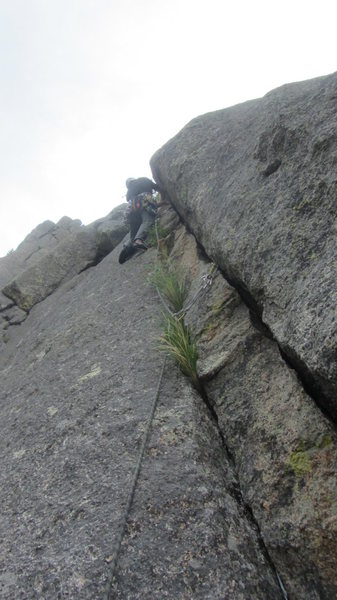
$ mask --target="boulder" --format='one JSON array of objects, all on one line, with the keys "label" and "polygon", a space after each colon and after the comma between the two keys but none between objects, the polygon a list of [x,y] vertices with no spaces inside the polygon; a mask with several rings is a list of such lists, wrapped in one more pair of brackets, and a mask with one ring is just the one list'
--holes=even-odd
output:
[{"label": "boulder", "polygon": [[269,329],[290,362],[296,369],[309,391],[329,415],[337,419],[337,365],[336,361],[337,331],[336,307],[337,301],[337,279],[334,266],[337,258],[336,233],[337,205],[335,201],[337,190],[337,117],[336,113],[337,73],[329,76],[281,87],[262,98],[196,118],[154,155],[151,162],[154,175],[202,246]]}]

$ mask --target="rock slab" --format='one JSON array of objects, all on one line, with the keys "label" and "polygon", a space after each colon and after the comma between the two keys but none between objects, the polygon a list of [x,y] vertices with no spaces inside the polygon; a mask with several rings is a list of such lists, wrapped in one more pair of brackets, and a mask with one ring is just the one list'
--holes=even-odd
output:
[{"label": "rock slab", "polygon": [[[50,598],[103,599],[110,574],[110,567],[143,435],[157,385],[163,358],[156,350],[156,340],[161,330],[161,309],[154,291],[147,283],[147,274],[155,265],[155,251],[151,250],[120,266],[117,259],[121,248],[117,248],[95,267],[75,276],[42,301],[33,306],[26,320],[15,329],[0,357],[1,382],[0,405],[1,514],[0,569],[1,598]],[[218,429],[203,401],[170,363],[165,372],[159,404],[120,555],[113,592],[116,598],[180,598],[283,599],[274,570],[262,546],[259,531],[238,495],[238,480],[224,449]]]}]

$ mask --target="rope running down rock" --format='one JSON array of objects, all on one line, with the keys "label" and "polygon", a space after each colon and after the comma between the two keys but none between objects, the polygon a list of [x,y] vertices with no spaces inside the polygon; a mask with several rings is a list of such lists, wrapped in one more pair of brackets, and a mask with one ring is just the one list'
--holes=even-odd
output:
[{"label": "rope running down rock", "polygon": [[115,578],[115,574],[120,550],[125,533],[127,522],[132,504],[141,468],[142,462],[149,436],[154,416],[159,399],[160,389],[162,381],[167,358],[165,355],[158,382],[156,391],[148,420],[146,429],[144,433],[138,461],[134,473],[131,487],[126,504],[122,521],[120,525],[116,545],[110,567],[110,575],[106,587],[105,600],[112,600],[112,586]]},{"label": "rope running down rock", "polygon": [[[141,468],[142,462],[149,437],[152,424],[159,398],[160,389],[166,364],[167,356],[165,356],[162,366],[155,394],[143,439],[137,464],[134,473],[130,491],[127,500],[122,521],[121,521],[115,548],[110,565],[110,574],[106,585],[105,600],[112,600],[112,587],[115,579],[115,575],[121,546],[125,533],[126,527],[134,496]],[[162,296],[157,286],[155,286],[161,301],[169,313],[176,318],[183,318],[187,311],[191,308],[198,298],[205,290],[211,286],[217,269],[216,265],[212,262],[210,272],[201,276],[200,281],[200,285],[198,289],[187,306],[175,313],[170,310]],[[156,219],[155,226],[157,241],[157,254],[156,261],[158,261],[159,239]]]}]

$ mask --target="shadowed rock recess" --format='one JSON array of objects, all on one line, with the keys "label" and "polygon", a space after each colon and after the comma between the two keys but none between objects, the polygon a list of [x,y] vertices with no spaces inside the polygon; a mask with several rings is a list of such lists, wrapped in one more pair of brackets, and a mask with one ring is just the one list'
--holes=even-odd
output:
[{"label": "shadowed rock recess", "polygon": [[[124,513],[163,362],[157,341],[162,332],[163,308],[149,279],[159,260],[155,247],[121,265],[117,262],[126,231],[123,219],[125,204],[87,227],[66,217],[56,224],[48,221],[38,226],[15,251],[0,260],[0,334],[1,486],[0,597],[6,599],[115,599],[326,600],[337,597],[336,366],[336,236],[337,148],[336,125],[337,75],[285,86],[257,100],[195,119],[153,156],[151,167],[166,196],[159,215],[160,249],[187,284],[185,324],[196,337],[198,348],[197,370],[200,383],[197,392],[170,359],[166,363],[158,402],[112,583],[111,571]],[[205,275],[213,272],[211,285],[198,294]]]}]

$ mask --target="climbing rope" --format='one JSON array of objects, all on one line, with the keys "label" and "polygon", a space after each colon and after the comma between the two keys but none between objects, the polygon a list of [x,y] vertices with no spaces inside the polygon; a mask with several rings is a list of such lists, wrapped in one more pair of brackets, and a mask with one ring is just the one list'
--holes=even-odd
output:
[{"label": "climbing rope", "polygon": [[[160,390],[167,358],[167,354],[163,362],[155,394],[148,419],[146,428],[144,433],[138,460],[134,473],[122,520],[120,524],[115,548],[111,559],[109,577],[106,585],[105,596],[105,600],[112,600],[112,589],[115,578],[116,570],[121,547],[125,532],[140,472],[143,459],[159,398]],[[203,274],[200,279],[200,285],[198,289],[187,306],[174,314],[168,306],[157,286],[155,286],[158,294],[167,311],[173,316],[177,318],[183,318],[187,312],[191,308],[202,293],[211,286],[217,270],[216,264],[212,263],[209,274]],[[156,264],[158,260],[159,248],[159,239],[156,218],[155,223],[155,228],[157,240],[157,249]]]},{"label": "climbing rope", "polygon": [[280,577],[277,571],[276,572],[276,573],[279,585],[283,594],[284,600],[288,600],[288,596],[286,590]]},{"label": "climbing rope", "polygon": [[165,356],[162,366],[156,391],[151,408],[147,423],[146,429],[143,435],[143,439],[137,464],[134,473],[130,491],[127,500],[122,521],[120,525],[115,548],[110,565],[110,575],[106,587],[105,600],[112,600],[112,588],[115,577],[116,569],[121,546],[125,533],[126,527],[134,496],[141,468],[143,458],[149,437],[152,424],[159,398],[161,384],[162,382],[167,357]]}]

